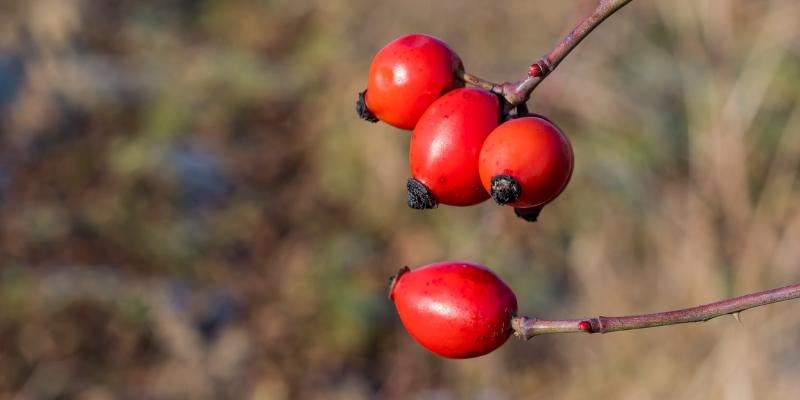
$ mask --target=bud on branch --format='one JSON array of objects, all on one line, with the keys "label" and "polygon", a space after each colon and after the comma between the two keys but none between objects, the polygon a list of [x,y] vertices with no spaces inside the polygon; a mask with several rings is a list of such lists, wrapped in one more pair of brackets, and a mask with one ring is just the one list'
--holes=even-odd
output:
[{"label": "bud on branch", "polygon": [[731,314],[738,316],[739,312],[752,308],[793,299],[800,298],[800,283],[779,288],[750,294],[695,307],[671,311],[648,314],[614,317],[597,316],[592,318],[563,320],[548,320],[519,316],[512,319],[512,327],[516,336],[527,339],[538,335],[554,333],[605,333],[694,322],[703,322],[721,316]]},{"label": "bud on branch", "polygon": [[502,84],[496,84],[473,75],[462,71],[460,78],[467,83],[483,88],[504,97],[509,104],[516,106],[527,102],[531,94],[538,84],[547,77],[576,46],[607,18],[632,0],[600,0],[594,11],[582,21],[556,45],[557,46],[539,60],[530,66],[527,78],[514,82],[506,82]]}]

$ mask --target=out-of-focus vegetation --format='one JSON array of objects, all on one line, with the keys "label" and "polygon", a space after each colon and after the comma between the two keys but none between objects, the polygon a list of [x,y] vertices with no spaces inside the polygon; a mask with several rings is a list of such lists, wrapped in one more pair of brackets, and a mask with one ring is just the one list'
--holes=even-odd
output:
[{"label": "out-of-focus vegetation", "polygon": [[355,94],[364,87],[371,55],[392,38],[416,31],[444,38],[461,56],[470,72],[495,81],[517,79],[594,5],[592,1],[287,1],[168,0],[164,1],[29,0],[0,3],[0,398],[145,398],[362,399],[665,398],[794,399],[800,391],[800,306],[791,302],[743,313],[741,325],[729,317],[702,324],[609,335],[565,335],[510,342],[486,357],[461,362],[430,356],[405,333],[385,295],[386,279],[402,265],[418,266],[443,259],[468,259],[491,266],[516,290],[524,314],[559,318],[644,312],[687,306],[800,280],[800,63],[799,2],[792,0],[714,0],[634,1],[591,35],[535,93],[531,108],[556,120],[573,141],[577,166],[570,186],[534,225],[493,204],[419,212],[404,206],[409,134],[383,125],[370,125],[354,117]]}]

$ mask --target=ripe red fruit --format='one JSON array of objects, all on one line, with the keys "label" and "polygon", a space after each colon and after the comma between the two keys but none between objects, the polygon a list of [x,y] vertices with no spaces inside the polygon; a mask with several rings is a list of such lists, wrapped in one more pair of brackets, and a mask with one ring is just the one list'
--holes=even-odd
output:
[{"label": "ripe red fruit", "polygon": [[478,169],[478,158],[484,141],[493,129],[497,126],[500,113],[500,104],[497,96],[485,90],[476,88],[461,88],[444,95],[433,103],[421,117],[411,137],[410,150],[410,163],[412,178],[408,182],[409,195],[408,200],[410,208],[433,208],[438,203],[459,206],[466,206],[479,203],[489,198],[489,194],[482,186]]},{"label": "ripe red fruit", "polygon": [[496,128],[486,139],[480,154],[479,169],[482,182],[485,188],[499,204],[506,204],[521,209],[542,206],[557,197],[567,185],[572,174],[574,162],[572,147],[568,139],[552,122],[540,117],[528,116],[507,121]]},{"label": "ripe red fruit", "polygon": [[511,289],[491,271],[484,266],[467,262],[443,262],[428,265],[412,271],[406,267],[394,278],[389,297],[394,301],[401,320],[409,333],[422,345],[435,354],[450,358],[470,358],[487,354],[502,345],[512,333],[511,320],[517,309],[517,300]]},{"label": "ripe red fruit", "polygon": [[[420,34],[412,34],[395,40],[388,44],[377,53],[372,62],[369,73],[368,85],[365,96],[366,108],[380,120],[399,128],[409,130],[413,129],[423,112],[441,95],[457,87],[463,87],[464,83],[457,76],[457,72],[463,69],[463,63],[456,53],[442,41],[431,36]],[[363,104],[359,104],[359,114],[364,116]]]}]

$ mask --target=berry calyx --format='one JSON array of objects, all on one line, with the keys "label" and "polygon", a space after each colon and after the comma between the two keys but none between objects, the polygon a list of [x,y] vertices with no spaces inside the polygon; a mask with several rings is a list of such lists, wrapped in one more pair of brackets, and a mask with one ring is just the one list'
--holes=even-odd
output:
[{"label": "berry calyx", "polygon": [[496,128],[485,140],[480,156],[479,169],[482,182],[496,202],[518,208],[526,208],[542,206],[556,198],[564,189],[568,183],[572,173],[574,162],[572,147],[566,136],[549,120],[533,116],[528,116],[507,121]]},{"label": "berry calyx", "polygon": [[443,262],[431,264],[414,270],[402,269],[392,282],[389,298],[394,301],[402,323],[414,339],[433,353],[447,358],[469,358],[484,355],[501,346],[508,338],[512,332],[511,319],[517,311],[517,300],[512,290],[488,268],[478,264],[467,262]]},{"label": "berry calyx", "polygon": [[536,222],[541,213],[543,206],[537,206],[539,207],[519,208],[514,208],[514,212],[517,217],[522,219],[528,222]]},{"label": "berry calyx", "polygon": [[420,34],[411,34],[392,41],[378,52],[371,63],[366,94],[358,103],[357,108],[360,116],[367,114],[361,111],[366,110],[373,116],[388,124],[403,129],[411,130],[428,107],[440,96],[456,88],[464,86],[464,82],[457,77],[457,72],[463,69],[463,63],[456,53],[442,41],[431,36]]},{"label": "berry calyx", "polygon": [[356,111],[360,118],[366,121],[374,123],[378,122],[379,120],[368,108],[366,104],[365,94],[366,96],[366,89],[358,94],[359,98],[356,104]]},{"label": "berry calyx", "polygon": [[411,137],[410,150],[410,164],[413,181],[409,179],[409,207],[414,208],[431,208],[438,203],[457,206],[465,206],[477,204],[489,198],[488,192],[483,188],[478,168],[479,155],[485,139],[497,125],[500,113],[500,104],[497,96],[485,90],[476,88],[461,88],[453,91],[436,100],[421,117]]},{"label": "berry calyx", "polygon": [[407,203],[410,208],[419,210],[436,208],[438,205],[430,190],[421,182],[414,178],[409,178],[407,182]]},{"label": "berry calyx", "polygon": [[510,175],[501,174],[493,176],[490,183],[490,193],[493,199],[499,204],[506,204],[514,202],[518,199],[521,194],[521,188],[518,182]]}]

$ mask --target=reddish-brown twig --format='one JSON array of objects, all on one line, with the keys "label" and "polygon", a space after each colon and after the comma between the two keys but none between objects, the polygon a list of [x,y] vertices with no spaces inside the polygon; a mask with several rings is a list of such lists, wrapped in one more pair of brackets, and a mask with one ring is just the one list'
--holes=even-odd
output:
[{"label": "reddish-brown twig", "polygon": [[[735,314],[744,310],[777,302],[800,298],[800,284],[788,286],[685,309],[658,313],[615,317],[600,316],[591,318],[562,320],[547,320],[522,316],[513,318],[512,325],[516,335],[528,339],[538,335],[554,333],[604,333],[685,323],[705,321],[722,315]],[[531,66],[527,77],[519,81],[497,84],[462,71],[461,78],[467,83],[493,92],[504,97],[510,105],[515,106],[526,103],[537,85],[549,75],[576,46],[607,18],[632,0],[600,0],[592,13],[583,20],[548,53]]]},{"label": "reddish-brown twig", "polygon": [[648,314],[614,317],[597,316],[592,318],[561,320],[546,320],[521,316],[513,318],[512,325],[516,336],[528,339],[538,335],[554,333],[605,333],[686,323],[706,321],[723,315],[736,314],[744,310],[783,301],[800,298],[800,283],[788,286],[750,294],[695,307],[671,311]]},{"label": "reddish-brown twig", "polygon": [[577,45],[608,17],[632,0],[599,0],[598,5],[592,13],[582,21],[568,34],[547,54],[531,66],[528,77],[515,82],[507,82],[500,84],[493,83],[466,72],[461,72],[461,79],[470,84],[486,89],[504,97],[508,103],[514,106],[527,102],[532,92],[540,82],[546,78]]}]

